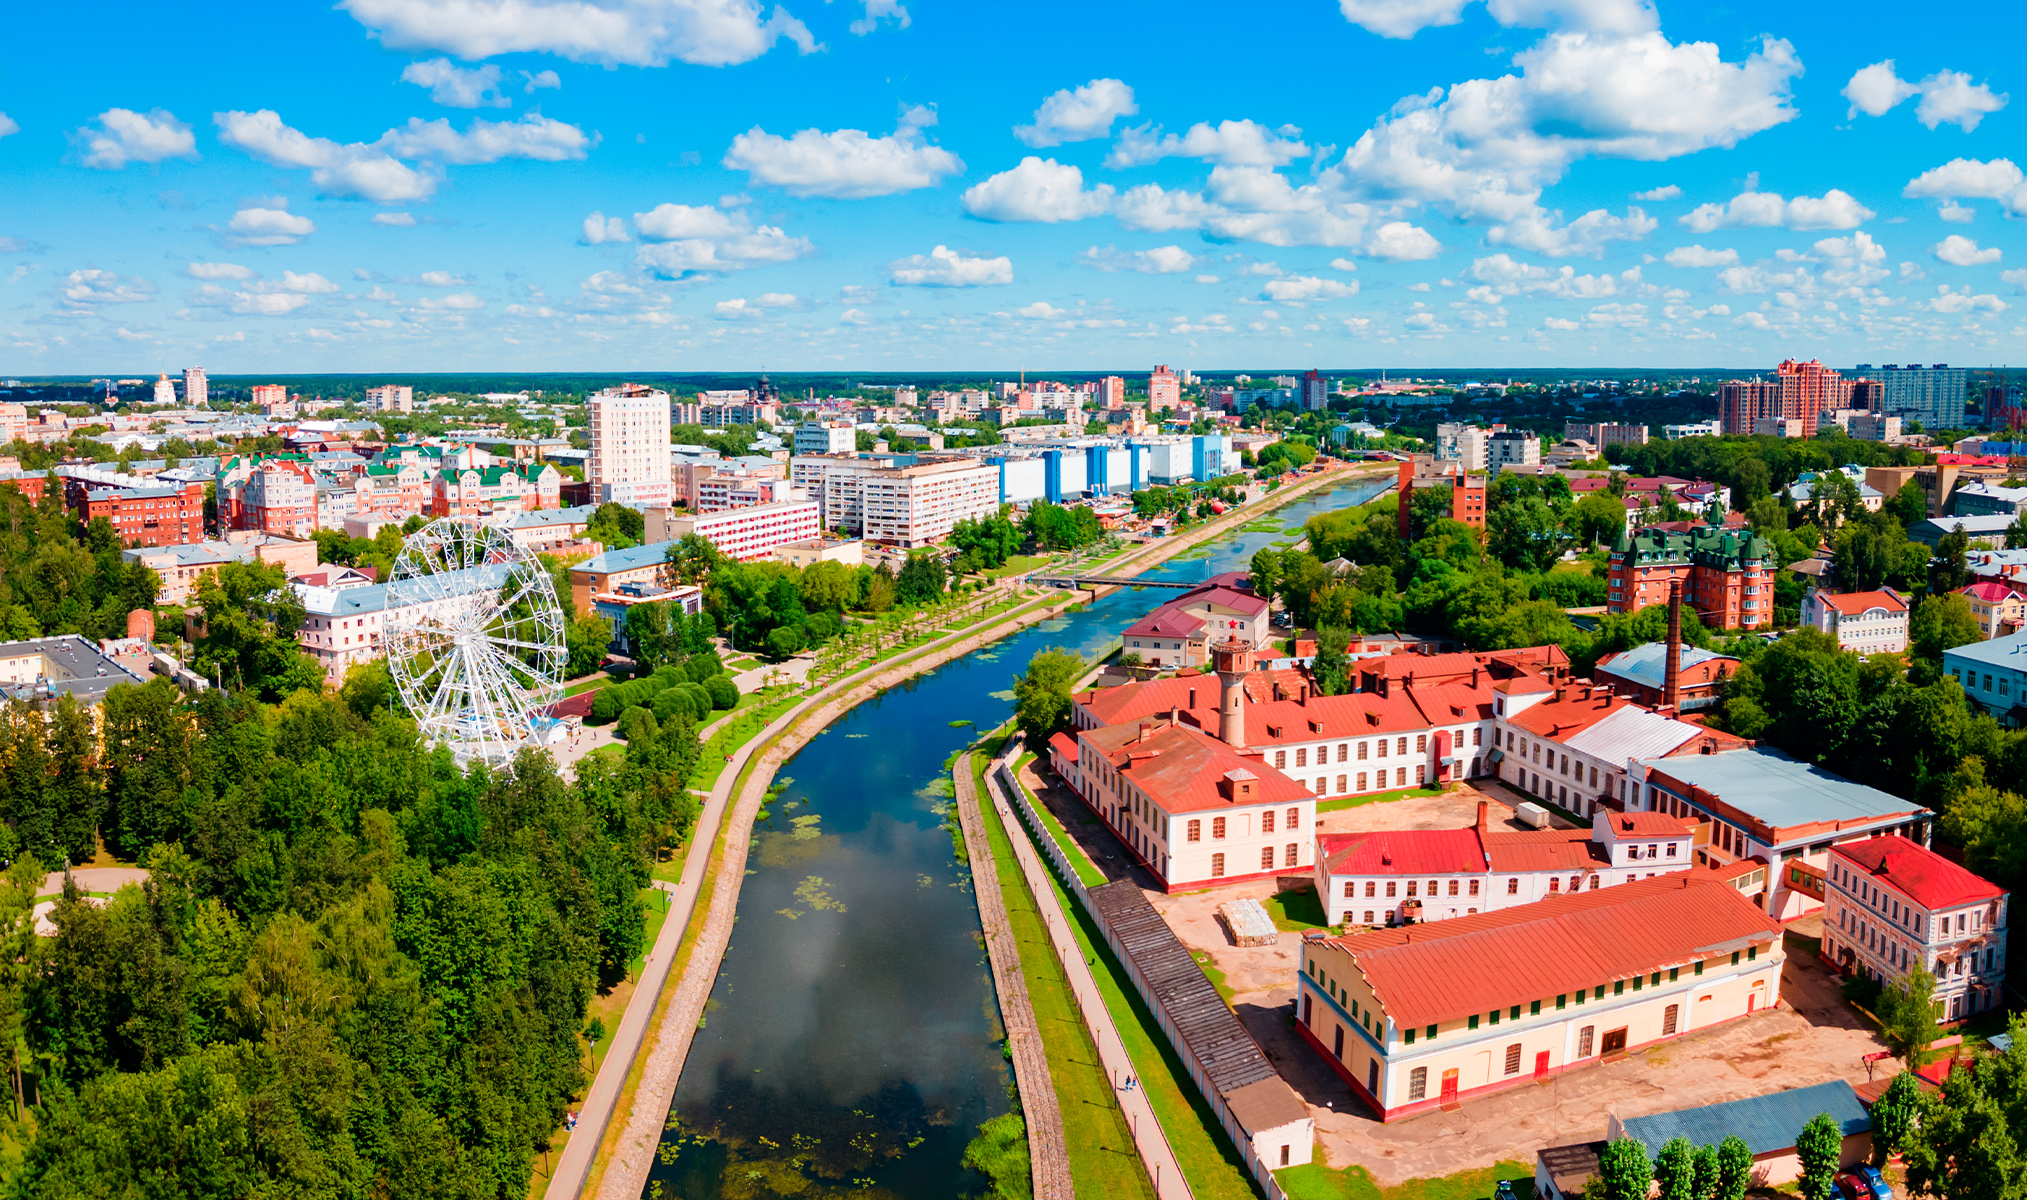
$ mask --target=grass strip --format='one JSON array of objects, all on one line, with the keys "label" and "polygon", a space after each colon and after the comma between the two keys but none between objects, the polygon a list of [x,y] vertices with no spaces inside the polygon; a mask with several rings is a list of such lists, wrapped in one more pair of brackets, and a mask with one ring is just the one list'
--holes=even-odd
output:
[{"label": "grass strip", "polygon": [[1276,1171],[1273,1175],[1291,1200],[1486,1200],[1501,1179],[1512,1181],[1514,1194],[1521,1200],[1530,1200],[1533,1195],[1533,1167],[1516,1161],[1503,1160],[1490,1167],[1470,1169],[1442,1177],[1415,1178],[1391,1187],[1381,1187],[1364,1167],[1330,1168],[1319,1161]]},{"label": "grass strip", "polygon": [[1346,796],[1318,802],[1316,806],[1318,814],[1345,810],[1370,804],[1396,801],[1411,798],[1426,798],[1443,794],[1447,789],[1442,786],[1429,787],[1420,786],[1392,791]]},{"label": "grass strip", "polygon": [[1132,1136],[1047,933],[1038,906],[984,782],[986,758],[975,754],[972,763],[983,821],[992,849],[1011,931],[1020,952],[1021,966],[1057,1096],[1076,1195],[1094,1200],[1154,1200],[1152,1185],[1133,1145]]}]

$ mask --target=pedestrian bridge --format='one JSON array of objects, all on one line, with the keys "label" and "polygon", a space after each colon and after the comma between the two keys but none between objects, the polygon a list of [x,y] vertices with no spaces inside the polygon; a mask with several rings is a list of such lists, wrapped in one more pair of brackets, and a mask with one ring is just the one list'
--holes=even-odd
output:
[{"label": "pedestrian bridge", "polygon": [[1161,580],[1133,577],[1044,575],[1037,574],[1029,576],[1029,581],[1040,586],[1074,589],[1087,589],[1110,586],[1115,587],[1145,587],[1185,591],[1202,586],[1202,581],[1181,581]]}]

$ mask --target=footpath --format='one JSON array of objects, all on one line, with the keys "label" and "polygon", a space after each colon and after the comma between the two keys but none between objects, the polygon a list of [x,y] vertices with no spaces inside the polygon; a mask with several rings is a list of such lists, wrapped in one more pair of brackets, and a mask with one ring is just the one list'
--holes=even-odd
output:
[{"label": "footpath", "polygon": [[[1001,767],[1009,771],[1025,747],[1017,736],[986,770],[987,789],[1013,848],[1085,1023],[1113,1089],[1157,1198],[1187,1200],[1192,1194],[1144,1090],[1137,1085],[1135,1073],[1089,963],[1077,941],[1048,872],[1027,832],[1027,823],[1014,812],[1000,780]],[[959,793],[971,777],[967,766],[960,766]],[[1037,1198],[1041,1196],[1038,1173]]]}]

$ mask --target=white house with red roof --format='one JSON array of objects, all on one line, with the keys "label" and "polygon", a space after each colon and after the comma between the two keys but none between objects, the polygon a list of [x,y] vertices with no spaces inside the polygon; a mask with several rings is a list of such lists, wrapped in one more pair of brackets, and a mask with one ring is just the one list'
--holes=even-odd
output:
[{"label": "white house with red roof", "polygon": [[1431,829],[1325,834],[1318,837],[1315,874],[1329,925],[1382,926],[1457,918],[1538,901],[1549,896],[1597,889],[1692,867],[1695,823],[1659,813],[1598,811],[1589,829],[1518,829],[1490,823],[1488,804],[1480,802],[1477,825],[1461,829]]},{"label": "white house with red roof", "polygon": [[1957,1021],[2002,1005],[2006,965],[2008,892],[1910,839],[1895,834],[1846,842],[1831,848],[1825,886],[1825,916],[1821,952],[1825,960],[1844,974],[1862,974],[1886,984],[1920,968],[1936,977],[1935,998],[1942,1020]]},{"label": "white house with red roof", "polygon": [[1981,580],[1958,590],[1966,598],[1973,616],[1978,620],[1984,639],[1988,640],[2019,632],[2027,623],[2027,599],[2016,588],[2003,583]]},{"label": "white house with red roof", "polygon": [[1201,665],[1206,655],[1205,620],[1174,607],[1164,606],[1154,610],[1129,627],[1122,636],[1122,657],[1165,670]]},{"label": "white house with red roof", "polygon": [[1613,687],[1576,680],[1553,680],[1531,675],[1508,680],[1496,701],[1500,718],[1492,769],[1504,783],[1582,816],[1591,816],[1608,804],[1623,809],[1638,808],[1637,786],[1630,767],[1634,761],[1745,747],[1744,740],[1646,708],[1618,694]]},{"label": "white house with red roof", "polygon": [[1908,604],[1899,594],[1890,589],[1875,591],[1838,594],[1812,588],[1804,595],[1800,611],[1800,622],[1828,633],[1837,639],[1841,648],[1860,654],[1903,653],[1907,650]]},{"label": "white house with red roof", "polygon": [[1270,637],[1270,602],[1240,584],[1244,577],[1227,572],[1165,603],[1130,625],[1122,635],[1122,654],[1138,657],[1143,663],[1168,669],[1204,666],[1209,641],[1237,639],[1255,650],[1265,647]]}]

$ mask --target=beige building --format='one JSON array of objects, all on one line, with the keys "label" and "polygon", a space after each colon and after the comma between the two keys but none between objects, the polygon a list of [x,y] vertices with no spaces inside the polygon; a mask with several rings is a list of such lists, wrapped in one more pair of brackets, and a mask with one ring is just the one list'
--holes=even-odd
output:
[{"label": "beige building", "polygon": [[1502,1088],[1528,1084],[1775,1006],[1780,1002],[1783,929],[1715,871],[1687,871],[1458,919],[1333,937],[1311,932],[1303,940],[1296,1004],[1297,1031],[1335,1070],[1356,1097],[1386,1122]]},{"label": "beige building", "polygon": [[1834,636],[1842,649],[1863,655],[1906,652],[1908,642],[1908,604],[1895,591],[1889,590],[1839,594],[1812,588],[1804,595],[1800,610],[1800,622]]},{"label": "beige building", "polygon": [[1821,954],[1842,973],[1864,975],[1886,984],[1920,968],[1936,978],[1934,997],[1940,1019],[1951,1022],[2002,1006],[2006,965],[2009,893],[1914,841],[1895,835],[1847,842],[1832,848],[1824,883],[1826,899]]},{"label": "beige building", "polygon": [[947,539],[957,521],[991,515],[999,510],[999,468],[973,459],[956,459],[885,470],[864,478],[862,536],[869,541],[908,548],[924,546]]},{"label": "beige building", "polygon": [[664,392],[633,383],[595,393],[589,399],[589,452],[586,478],[591,487],[593,501],[645,505],[669,504],[671,498],[670,461],[670,397]]},{"label": "beige building", "polygon": [[862,541],[818,537],[790,543],[775,547],[775,557],[779,560],[801,569],[823,561],[836,562],[848,567],[855,568],[865,563],[864,545]]},{"label": "beige building", "polygon": [[171,606],[191,602],[200,580],[227,562],[254,562],[281,566],[288,577],[311,571],[318,563],[318,547],[314,540],[250,531],[233,531],[222,541],[209,540],[195,543],[156,547],[136,547],[122,551],[123,558],[154,570],[163,585],[157,602]]},{"label": "beige building", "polygon": [[410,414],[413,410],[413,387],[408,385],[386,385],[367,389],[366,394],[366,406],[374,412]]}]

